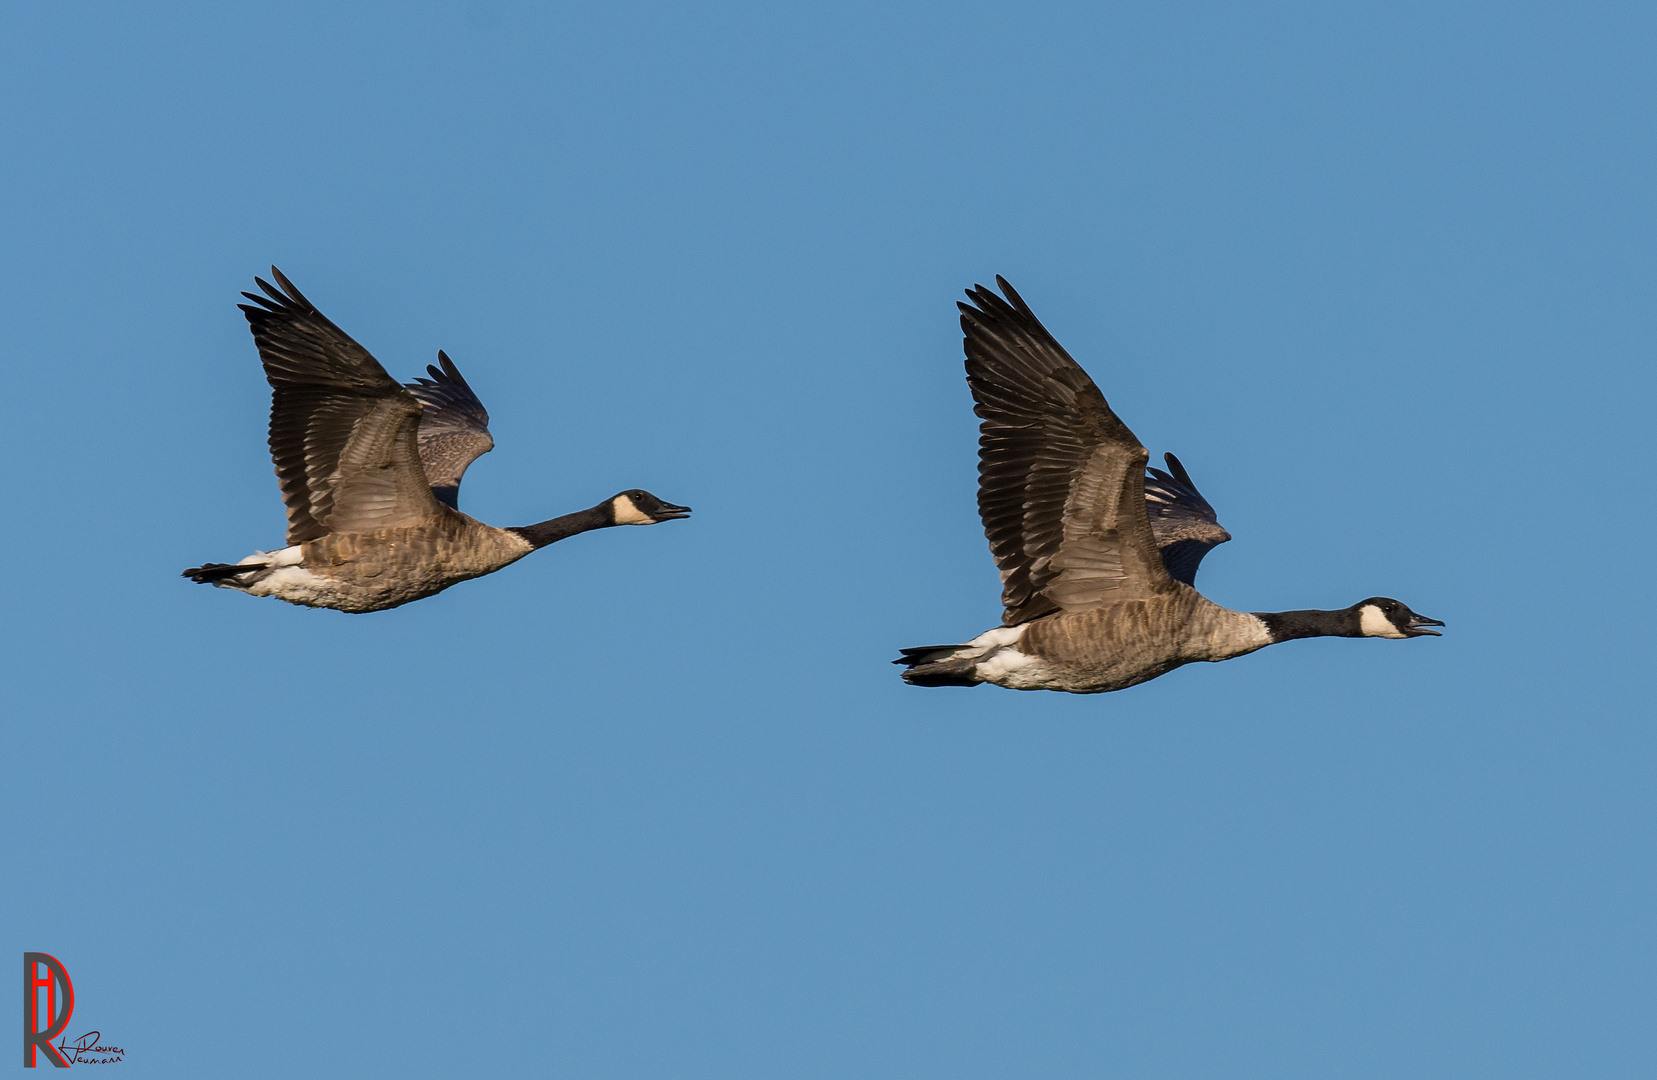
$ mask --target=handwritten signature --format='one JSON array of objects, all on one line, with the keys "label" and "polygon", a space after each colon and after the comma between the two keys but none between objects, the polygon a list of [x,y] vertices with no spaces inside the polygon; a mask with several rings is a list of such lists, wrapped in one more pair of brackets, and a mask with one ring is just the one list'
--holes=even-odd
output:
[{"label": "handwritten signature", "polygon": [[57,1048],[59,1052],[67,1056],[71,1064],[120,1062],[127,1051],[119,1047],[98,1044],[101,1033],[97,1031],[91,1031],[72,1044],[67,1042],[67,1036],[62,1037]]}]

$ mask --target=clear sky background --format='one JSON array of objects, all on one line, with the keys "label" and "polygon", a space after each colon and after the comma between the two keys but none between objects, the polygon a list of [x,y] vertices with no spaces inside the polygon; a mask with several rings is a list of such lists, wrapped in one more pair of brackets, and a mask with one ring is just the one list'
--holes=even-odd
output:
[{"label": "clear sky background", "polygon": [[[467,4],[8,4],[0,14],[0,348],[5,375],[0,662],[5,708],[0,944],[61,957],[80,992],[72,1030],[127,1048],[126,1077],[1012,1078],[1649,1077],[1657,1070],[1657,724],[1651,691],[1657,14],[1642,3],[561,5],[482,0]],[[1300,642],[1101,697],[907,688],[889,663],[899,647],[965,639],[996,624],[998,587],[974,508],[975,436],[953,304],[963,286],[1010,278],[1154,453],[1179,452],[1237,540],[1210,554],[1198,582],[1212,599],[1247,611],[1340,606],[1385,593],[1450,624],[1442,640]],[[393,612],[350,617],[188,584],[181,568],[280,545],[284,520],[264,441],[268,394],[236,296],[272,262],[404,380],[446,348],[490,407],[498,448],[468,474],[462,506],[492,524],[527,524],[638,486],[696,509],[691,521],[577,537],[490,577]]]}]

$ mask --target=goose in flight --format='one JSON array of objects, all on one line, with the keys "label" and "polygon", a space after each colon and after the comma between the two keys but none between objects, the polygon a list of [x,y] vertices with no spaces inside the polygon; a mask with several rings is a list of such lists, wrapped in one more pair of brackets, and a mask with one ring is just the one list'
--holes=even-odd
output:
[{"label": "goose in flight", "polygon": [[1398,600],[1375,596],[1343,609],[1255,613],[1232,611],[1207,600],[1194,589],[1197,566],[1210,548],[1229,539],[1177,458],[1167,454],[1168,472],[1147,467],[1148,452],[1111,409],[1093,381],[1044,328],[1014,289],[998,276],[1002,296],[980,285],[967,292],[972,304],[960,303],[967,376],[980,425],[979,511],[1002,582],[1003,624],[963,644],[902,649],[903,679],[917,686],[966,686],[989,683],[1015,689],[1096,693],[1125,689],[1194,661],[1223,661],[1285,640],[1321,636],[1408,638],[1431,635],[1444,623],[1415,613]]},{"label": "goose in flight", "polygon": [[485,409],[446,353],[415,383],[400,386],[368,352],[323,315],[273,266],[274,284],[254,278],[264,295],[243,293],[252,303],[243,305],[272,393],[269,442],[287,513],[286,546],[229,564],[208,563],[182,572],[193,581],[304,605],[357,613],[384,610],[429,596],[457,583],[497,571],[537,549],[584,531],[620,525],[646,525],[687,517],[691,511],[638,489],[626,490],[589,509],[523,527],[496,529],[458,511],[458,488],[467,466],[494,446]]}]

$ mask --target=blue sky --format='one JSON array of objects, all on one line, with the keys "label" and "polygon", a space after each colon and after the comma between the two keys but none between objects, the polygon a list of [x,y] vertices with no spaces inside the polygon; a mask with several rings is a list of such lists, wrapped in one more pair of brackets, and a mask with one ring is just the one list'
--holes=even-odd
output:
[{"label": "blue sky", "polygon": [[[7,370],[0,657],[8,714],[0,939],[63,959],[80,994],[73,1024],[127,1048],[127,1077],[1013,1078],[1032,1077],[1648,1077],[1656,1066],[1657,751],[1650,684],[1654,228],[1657,15],[1638,3],[550,5],[482,0],[468,4],[11,4],[0,15],[0,345]],[[1247,610],[1342,606],[1381,592],[1450,624],[1439,641],[1303,641],[1102,697],[908,688],[888,663],[899,647],[962,639],[995,625],[998,588],[974,509],[974,433],[953,306],[961,288],[1010,278],[1154,453],[1177,451],[1236,539],[1209,556],[1198,583],[1213,600]],[[690,522],[577,537],[498,574],[391,613],[346,617],[189,585],[178,570],[280,543],[283,516],[264,442],[268,395],[236,296],[273,262],[402,379],[447,349],[489,405],[498,448],[468,474],[462,505],[487,522],[522,525],[639,485],[697,510]]]}]

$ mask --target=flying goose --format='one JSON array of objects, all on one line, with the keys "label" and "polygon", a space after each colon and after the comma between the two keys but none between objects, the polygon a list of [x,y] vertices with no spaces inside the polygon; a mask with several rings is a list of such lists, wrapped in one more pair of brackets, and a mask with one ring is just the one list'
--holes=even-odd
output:
[{"label": "flying goose", "polygon": [[967,292],[972,304],[960,303],[967,376],[980,426],[979,511],[1003,585],[1003,624],[964,644],[902,649],[903,679],[918,686],[967,686],[990,683],[1014,689],[1096,693],[1125,689],[1195,661],[1221,662],[1290,639],[1320,636],[1407,638],[1431,635],[1444,623],[1416,614],[1398,600],[1375,596],[1344,609],[1245,614],[1213,604],[1193,588],[1197,566],[1209,548],[1230,539],[1176,457],[1166,455],[1169,471],[1147,468],[1148,452],[1111,409],[1093,381],[1044,328],[1014,289],[998,276],[1002,296],[980,285]]},{"label": "flying goose", "polygon": [[286,548],[253,554],[235,564],[209,563],[183,571],[191,580],[302,605],[359,613],[389,609],[505,567],[537,549],[584,531],[620,525],[647,525],[689,516],[690,508],[667,503],[640,489],[624,491],[586,510],[519,528],[495,528],[457,510],[459,482],[470,463],[493,447],[486,410],[446,353],[425,377],[403,387],[367,351],[324,316],[273,266],[276,285],[254,278],[264,295],[243,293],[253,304],[242,304],[273,391],[269,442],[287,512]]}]

